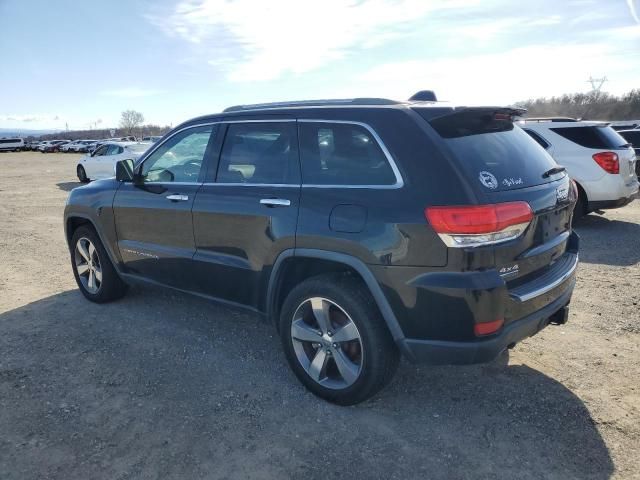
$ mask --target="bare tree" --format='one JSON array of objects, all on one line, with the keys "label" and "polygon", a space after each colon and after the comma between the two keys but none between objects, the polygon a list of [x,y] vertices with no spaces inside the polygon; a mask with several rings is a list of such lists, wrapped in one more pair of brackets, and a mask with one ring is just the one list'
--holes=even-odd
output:
[{"label": "bare tree", "polygon": [[134,129],[139,126],[144,122],[144,118],[143,114],[134,110],[127,110],[122,112],[121,117],[120,124],[120,128],[126,130],[128,135],[131,135]]}]

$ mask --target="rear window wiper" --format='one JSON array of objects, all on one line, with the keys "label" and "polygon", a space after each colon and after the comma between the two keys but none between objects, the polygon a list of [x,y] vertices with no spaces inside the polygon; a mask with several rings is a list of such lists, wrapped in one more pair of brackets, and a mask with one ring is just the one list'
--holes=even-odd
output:
[{"label": "rear window wiper", "polygon": [[554,174],[557,174],[566,171],[566,168],[562,166],[557,166],[548,170],[542,174],[542,178],[547,178]]}]

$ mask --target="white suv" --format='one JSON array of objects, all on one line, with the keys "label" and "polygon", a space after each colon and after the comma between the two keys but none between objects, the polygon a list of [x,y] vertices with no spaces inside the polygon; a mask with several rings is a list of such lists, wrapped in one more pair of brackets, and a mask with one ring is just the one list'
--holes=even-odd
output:
[{"label": "white suv", "polygon": [[555,159],[557,163],[565,168],[578,185],[579,199],[575,209],[575,216],[578,217],[596,210],[622,207],[638,196],[639,185],[635,172],[636,155],[631,145],[606,123],[601,122],[578,121],[565,118],[559,119],[528,119],[518,122],[519,126],[543,147]]}]

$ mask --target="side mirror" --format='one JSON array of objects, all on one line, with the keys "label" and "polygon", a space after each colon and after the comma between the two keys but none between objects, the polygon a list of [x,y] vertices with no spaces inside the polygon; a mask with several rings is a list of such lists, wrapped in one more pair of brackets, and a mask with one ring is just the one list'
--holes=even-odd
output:
[{"label": "side mirror", "polygon": [[125,159],[117,162],[114,167],[116,180],[120,182],[132,182],[134,179],[134,159]]}]

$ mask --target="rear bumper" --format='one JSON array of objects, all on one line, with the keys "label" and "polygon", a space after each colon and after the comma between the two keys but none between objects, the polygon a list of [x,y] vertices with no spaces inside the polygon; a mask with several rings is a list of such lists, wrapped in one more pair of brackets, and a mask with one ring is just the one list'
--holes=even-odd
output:
[{"label": "rear bumper", "polygon": [[[562,254],[550,262],[543,273],[529,280],[523,277],[523,281],[505,280],[496,269],[483,269],[459,272],[434,269],[428,272],[416,267],[373,267],[372,271],[381,287],[402,331],[402,337],[395,337],[399,347],[410,361],[437,364],[459,364],[478,363],[490,361],[511,345],[536,333],[550,323],[550,319],[569,304],[575,283],[578,260],[579,237],[572,231],[565,243],[552,248]],[[494,321],[504,318],[504,326],[495,334],[478,337],[474,332],[475,325]]]},{"label": "rear bumper", "polygon": [[625,206],[633,201],[634,199],[639,198],[639,194],[637,190],[629,196],[619,198],[615,200],[596,201],[592,201],[588,202],[588,210],[590,211],[619,208]]},{"label": "rear bumper", "polygon": [[553,316],[567,314],[563,310],[568,306],[575,283],[575,278],[571,278],[569,288],[557,299],[543,308],[523,318],[513,322],[504,327],[500,333],[491,338],[468,342],[404,339],[402,349],[411,361],[436,365],[449,364],[465,364],[484,363],[493,360],[505,350],[526,338],[533,336],[554,320]]}]

